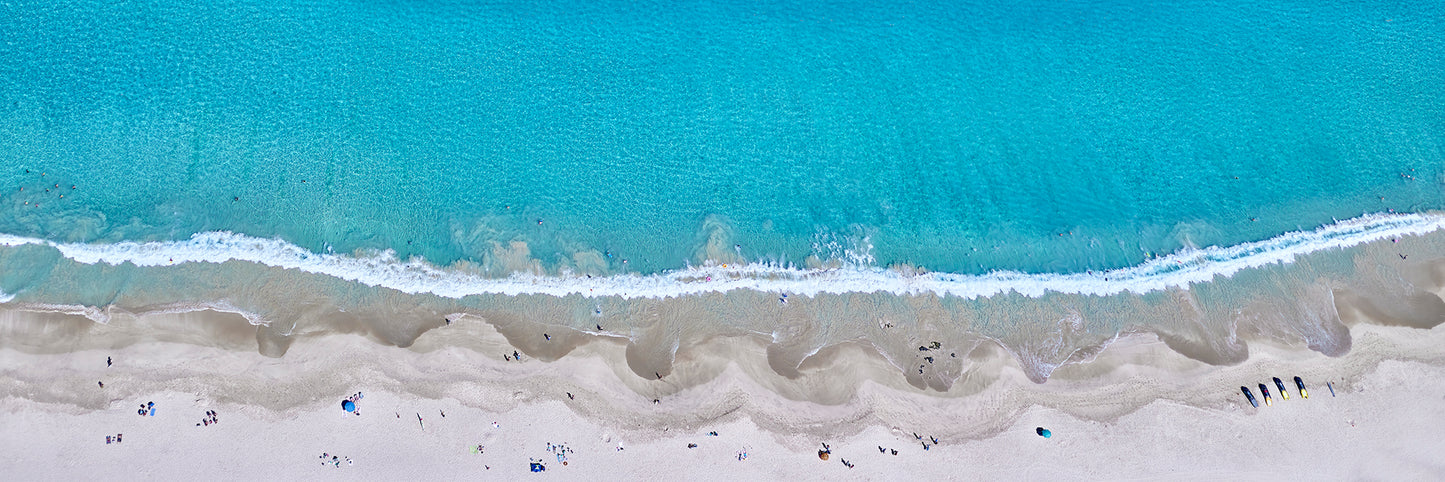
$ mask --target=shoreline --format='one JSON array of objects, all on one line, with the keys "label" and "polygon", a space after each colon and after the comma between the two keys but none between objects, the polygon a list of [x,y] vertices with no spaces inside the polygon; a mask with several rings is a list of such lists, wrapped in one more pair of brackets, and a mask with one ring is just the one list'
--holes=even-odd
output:
[{"label": "shoreline", "polygon": [[[1266,239],[1226,246],[1187,248],[1161,256],[1152,256],[1135,265],[1086,272],[1030,273],[997,269],[986,274],[955,274],[907,265],[874,266],[868,262],[851,262],[846,259],[871,260],[870,255],[850,253],[843,258],[826,260],[810,257],[804,266],[745,260],[715,248],[698,264],[650,274],[564,266],[549,275],[521,241],[496,253],[507,268],[503,274],[482,266],[493,262],[464,261],[438,267],[422,258],[398,259],[393,251],[361,251],[348,255],[312,252],[278,238],[266,239],[223,231],[196,232],[187,240],[153,242],[65,243],[0,233],[0,249],[33,246],[55,249],[62,258],[83,265],[128,266],[134,268],[167,268],[193,263],[215,264],[246,263],[282,270],[292,270],[412,295],[428,295],[451,299],[491,295],[639,299],[662,299],[750,290],[764,293],[806,296],[887,293],[897,296],[928,295],[974,300],[1014,294],[1038,299],[1053,294],[1093,296],[1138,295],[1170,291],[1233,276],[1241,271],[1293,263],[1302,257],[1377,243],[1387,239],[1429,236],[1445,228],[1445,212],[1370,213],[1305,230],[1284,232]],[[594,250],[575,255],[600,259],[603,255]],[[0,302],[10,301],[17,295],[0,292]]]}]

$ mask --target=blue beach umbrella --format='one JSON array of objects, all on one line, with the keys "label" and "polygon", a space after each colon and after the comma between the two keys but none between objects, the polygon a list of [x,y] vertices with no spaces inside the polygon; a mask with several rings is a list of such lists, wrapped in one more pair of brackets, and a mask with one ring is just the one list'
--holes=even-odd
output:
[{"label": "blue beach umbrella", "polygon": [[354,412],[356,408],[354,402],[345,399],[342,403],[342,407],[345,411],[350,412]]}]

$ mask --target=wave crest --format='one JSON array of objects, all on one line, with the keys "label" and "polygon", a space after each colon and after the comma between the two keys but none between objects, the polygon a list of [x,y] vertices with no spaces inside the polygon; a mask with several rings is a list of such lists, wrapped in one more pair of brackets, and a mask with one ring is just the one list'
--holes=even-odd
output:
[{"label": "wave crest", "polygon": [[1424,234],[1445,228],[1445,215],[1433,213],[1373,214],[1328,224],[1312,231],[1289,232],[1266,240],[1223,247],[1184,250],[1130,267],[1103,271],[1031,274],[1014,271],[997,271],[982,275],[927,272],[906,268],[891,269],[855,262],[840,267],[802,268],[765,263],[719,265],[715,262],[652,275],[620,274],[603,277],[564,273],[557,275],[514,273],[505,277],[488,277],[462,263],[452,267],[439,267],[419,258],[399,260],[392,251],[369,252],[347,255],[316,253],[279,239],[266,239],[228,232],[202,232],[180,241],[148,242],[122,242],[107,244],[61,243],[26,237],[0,235],[0,246],[43,245],[57,249],[65,257],[84,264],[163,266],[192,262],[215,263],[241,261],[323,275],[411,294],[432,294],[453,299],[482,294],[646,298],[663,298],[746,290],[803,295],[888,292],[897,295],[955,296],[970,299],[1013,293],[1036,298],[1050,292],[1102,296],[1131,292],[1141,294],[1174,288],[1187,290],[1190,285],[1233,275],[1241,270],[1292,262],[1299,256],[1331,249],[1342,249],[1387,238]]}]

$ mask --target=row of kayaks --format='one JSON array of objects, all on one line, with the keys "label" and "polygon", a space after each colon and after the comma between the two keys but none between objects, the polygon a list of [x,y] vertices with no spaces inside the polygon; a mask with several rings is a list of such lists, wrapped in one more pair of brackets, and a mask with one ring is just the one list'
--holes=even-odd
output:
[{"label": "row of kayaks", "polygon": [[[1289,400],[1289,393],[1283,381],[1277,377],[1273,377],[1273,382],[1283,400]],[[1309,398],[1308,391],[1303,381],[1299,376],[1294,376],[1293,380],[1300,396],[1304,398]],[[1258,387],[1267,406],[1272,406],[1273,402],[1269,388],[1263,383],[1259,383]],[[1254,407],[1259,407],[1259,403],[1250,389],[1246,386],[1240,386],[1241,390],[1250,403]],[[1330,390],[1333,396],[1333,389],[1331,385]]]}]

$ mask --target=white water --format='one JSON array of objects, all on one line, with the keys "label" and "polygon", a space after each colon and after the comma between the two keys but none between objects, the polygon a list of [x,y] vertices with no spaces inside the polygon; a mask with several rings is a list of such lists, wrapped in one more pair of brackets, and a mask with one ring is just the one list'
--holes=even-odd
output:
[{"label": "white water", "polygon": [[184,241],[103,244],[57,243],[39,239],[0,235],[0,246],[43,245],[58,249],[65,257],[81,263],[133,264],[139,266],[168,266],[182,263],[242,261],[318,274],[413,294],[428,293],[451,298],[482,294],[607,297],[636,298],[665,298],[745,289],[802,295],[886,292],[898,295],[936,294],[975,298],[1014,292],[1034,298],[1052,292],[1103,296],[1129,292],[1140,294],[1172,288],[1187,289],[1192,284],[1230,276],[1245,269],[1292,262],[1301,255],[1327,250],[1340,249],[1382,239],[1424,234],[1445,228],[1445,214],[1373,214],[1325,225],[1315,230],[1286,233],[1271,239],[1225,247],[1188,249],[1131,267],[1090,273],[1040,274],[1000,271],[982,275],[939,273],[916,273],[865,265],[825,269],[802,269],[759,264],[691,267],[661,274],[596,276],[515,274],[506,278],[490,278],[461,269],[438,267],[419,259],[400,261],[391,251],[353,256],[315,253],[278,239],[262,239],[226,232],[199,233]]}]

